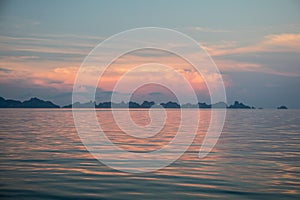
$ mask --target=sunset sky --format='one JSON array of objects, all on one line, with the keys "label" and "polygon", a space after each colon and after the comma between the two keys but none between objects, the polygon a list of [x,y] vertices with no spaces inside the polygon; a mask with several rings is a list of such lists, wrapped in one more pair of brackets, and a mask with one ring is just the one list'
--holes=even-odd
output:
[{"label": "sunset sky", "polygon": [[[220,1],[214,0],[208,1],[102,1],[11,1],[0,1],[0,97],[24,100],[34,96],[52,101],[60,105],[71,104],[71,93],[77,71],[83,60],[96,45],[112,35],[129,29],[141,27],[161,27],[173,29],[189,35],[203,46],[211,56],[220,70],[224,80],[229,104],[236,100],[259,107],[272,108],[282,105],[286,105],[290,108],[300,108],[300,1],[293,0],[279,1],[274,0],[258,1]],[[138,64],[150,62],[159,62],[173,67],[190,81],[197,94],[200,101],[209,101],[204,82],[188,63],[181,59],[165,52],[147,51],[130,53],[120,58],[111,66],[103,80],[99,84],[100,98],[106,99],[111,93],[114,83],[122,73]],[[169,100],[171,94],[163,89],[150,86],[141,90],[142,98],[155,98],[159,101]],[[176,80],[169,77],[166,71],[142,71],[132,76],[128,83],[139,77],[159,77],[167,79],[176,85]],[[121,92],[126,92],[126,86]]]}]

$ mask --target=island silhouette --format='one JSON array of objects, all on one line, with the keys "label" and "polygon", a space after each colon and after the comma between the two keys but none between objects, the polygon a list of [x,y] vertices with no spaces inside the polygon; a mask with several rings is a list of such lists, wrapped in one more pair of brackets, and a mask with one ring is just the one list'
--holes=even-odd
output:
[{"label": "island silhouette", "polygon": [[282,105],[282,106],[277,107],[277,109],[289,109],[287,107]]},{"label": "island silhouette", "polygon": [[49,101],[45,101],[37,98],[35,97],[28,100],[22,102],[17,100],[13,100],[9,99],[7,100],[2,97],[0,97],[0,108],[59,108],[61,107]]},{"label": "island silhouette", "polygon": [[[153,101],[144,101],[140,104],[136,102],[131,101],[127,103],[123,102],[119,103],[109,102],[103,102],[97,103],[92,101],[84,103],[77,102],[72,104],[66,105],[61,107],[49,101],[42,100],[36,97],[31,98],[28,100],[22,102],[18,100],[6,99],[0,96],[0,108],[159,108],[161,107],[169,109],[170,108],[176,109],[181,108],[189,108],[212,109],[257,109],[253,106],[248,106],[241,102],[236,101],[231,105],[228,106],[225,102],[220,102],[212,104],[202,103],[200,102],[196,104],[187,103],[181,105],[176,102],[168,101],[170,102],[157,104]],[[276,108],[278,109],[289,109],[283,105]],[[261,109],[263,108],[258,108]]]}]

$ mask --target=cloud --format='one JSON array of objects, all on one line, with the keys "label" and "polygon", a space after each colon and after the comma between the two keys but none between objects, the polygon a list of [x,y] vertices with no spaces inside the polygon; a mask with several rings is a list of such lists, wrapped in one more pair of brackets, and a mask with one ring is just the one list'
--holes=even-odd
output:
[{"label": "cloud", "polygon": [[150,94],[148,95],[155,96],[162,95],[164,93],[158,92],[151,92],[147,94]]},{"label": "cloud", "polygon": [[224,71],[254,71],[258,70],[263,67],[262,66],[261,64],[246,62],[241,62],[233,60],[223,59],[225,60],[219,59],[218,59],[214,62]]},{"label": "cloud", "polygon": [[300,34],[281,34],[277,35],[275,34],[271,34],[273,35],[269,35],[265,36],[265,40],[262,44],[265,46],[269,46],[274,47],[272,46],[282,47],[285,49],[283,50],[288,50],[300,52]]},{"label": "cloud", "polygon": [[71,89],[74,82],[78,68],[79,67],[70,66],[68,67],[59,67],[49,71],[43,72],[36,72],[31,75],[33,80],[35,80],[35,83],[38,84],[45,86],[50,86],[54,87],[58,89]]},{"label": "cloud", "polygon": [[[295,59],[299,59],[300,53],[300,34],[291,34],[286,33],[284,34],[272,34],[264,36],[262,40],[258,42],[244,46],[234,41],[223,41],[223,43],[215,45],[211,45],[207,44],[203,46],[213,58],[215,62],[222,72],[227,72],[241,71],[250,72],[257,72],[261,73],[277,75],[282,76],[295,77],[300,76],[300,72],[295,72]],[[289,60],[284,59],[280,61],[280,58],[289,58]],[[279,58],[278,55],[284,55]]]},{"label": "cloud", "polygon": [[1,72],[4,73],[8,73],[13,72],[13,70],[5,68],[0,68],[0,74]]},{"label": "cloud", "polygon": [[214,45],[210,46],[208,45],[204,45],[204,48],[213,56],[235,55],[240,54],[254,53],[267,52],[299,52],[300,54],[300,34],[272,34],[270,35],[266,35],[263,40],[251,45],[240,47],[235,44],[235,46],[233,41],[230,45],[230,43],[227,43],[227,45]]},{"label": "cloud", "polygon": [[247,62],[242,62],[231,60],[215,60],[216,65],[222,69],[222,71],[231,72],[236,72],[240,71],[249,72],[257,72],[261,73],[277,75],[281,76],[294,77],[300,76],[300,74],[298,73],[286,71],[281,71],[273,69],[263,65],[263,64]]},{"label": "cloud", "polygon": [[204,27],[200,27],[196,26],[194,27],[188,27],[187,29],[191,31],[205,32],[208,33],[226,33],[233,32],[233,30],[225,29],[219,29]]},{"label": "cloud", "polygon": [[94,46],[103,40],[103,37],[90,36],[82,35],[84,36],[70,35],[35,35],[21,36],[23,37],[12,35],[9,36],[5,35],[0,35],[0,55],[3,56],[25,61],[29,59],[50,60],[56,60],[67,61],[74,60],[79,61],[89,53]]},{"label": "cloud", "polygon": [[60,74],[66,74],[70,75],[68,74],[76,75],[77,71],[78,71],[78,67],[57,67],[59,68],[55,68],[54,71],[55,73]]},{"label": "cloud", "polygon": [[147,57],[145,58],[149,57],[151,58],[152,57],[169,57],[173,55],[172,53],[162,50],[147,48],[148,49],[137,50],[130,53],[131,55],[141,57]]},{"label": "cloud", "polygon": [[[35,71],[35,72],[24,70],[13,70],[4,68],[0,68],[0,79],[1,77],[0,83],[4,85],[16,85],[14,86],[21,85],[19,86],[26,85],[31,87],[29,88],[36,87],[55,88],[55,89],[64,91],[68,91],[72,89],[78,67],[69,66],[71,67],[61,67],[51,70]],[[6,73],[10,73],[8,77]]]}]

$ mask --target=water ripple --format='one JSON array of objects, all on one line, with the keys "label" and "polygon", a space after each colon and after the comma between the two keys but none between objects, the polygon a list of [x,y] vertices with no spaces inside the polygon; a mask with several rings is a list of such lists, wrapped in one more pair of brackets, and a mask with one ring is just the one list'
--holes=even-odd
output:
[{"label": "water ripple", "polygon": [[[137,175],[120,172],[109,168],[94,159],[81,142],[75,129],[71,110],[55,109],[1,109],[0,126],[0,145],[1,149],[0,174],[1,179],[0,188],[0,199],[165,199],[300,199],[300,110],[289,110],[285,112],[274,110],[229,110],[223,133],[218,143],[209,156],[203,159],[198,159],[198,152],[207,128],[210,110],[199,110],[202,117],[198,134],[189,149],[179,160],[167,167],[152,173],[146,173]],[[138,152],[152,151],[166,145],[174,136],[178,127],[179,112],[172,110],[168,117],[168,122],[162,132],[150,138],[144,139],[139,139],[128,136],[114,124],[109,110],[102,110],[97,112],[99,123],[103,125],[109,138],[117,145],[129,151]],[[138,124],[147,124],[149,119],[147,110],[133,111],[132,116]]]}]

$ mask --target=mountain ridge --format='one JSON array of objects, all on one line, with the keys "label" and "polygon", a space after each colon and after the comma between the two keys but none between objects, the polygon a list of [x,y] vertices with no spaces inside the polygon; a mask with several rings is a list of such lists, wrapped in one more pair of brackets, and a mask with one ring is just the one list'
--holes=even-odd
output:
[{"label": "mountain ridge", "polygon": [[[102,102],[98,103],[90,101],[91,102],[82,103],[78,102],[60,107],[61,106],[57,105],[50,101],[46,101],[38,98],[37,97],[33,97],[28,100],[22,101],[10,99],[6,99],[0,96],[0,108],[157,108],[161,107],[166,108],[190,108],[213,109],[223,109],[256,109],[254,106],[250,106],[246,105],[242,102],[236,101],[232,105],[228,105],[224,102],[220,102],[212,104],[210,104],[199,102],[195,104],[188,103],[181,105],[175,102],[170,101],[166,103],[157,104],[153,101],[145,101],[140,104],[136,102],[131,101],[127,103],[122,102],[120,103],[106,102]],[[281,106],[276,109],[287,109],[287,106]],[[259,110],[263,108],[258,108]]]},{"label": "mountain ridge", "polygon": [[45,101],[40,99],[36,97],[31,98],[22,102],[17,100],[7,99],[2,98],[4,97],[0,97],[0,108],[59,108],[61,107],[55,104],[50,101]]}]

